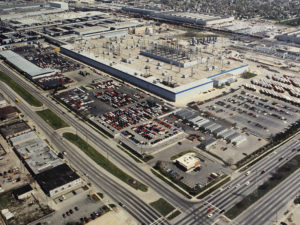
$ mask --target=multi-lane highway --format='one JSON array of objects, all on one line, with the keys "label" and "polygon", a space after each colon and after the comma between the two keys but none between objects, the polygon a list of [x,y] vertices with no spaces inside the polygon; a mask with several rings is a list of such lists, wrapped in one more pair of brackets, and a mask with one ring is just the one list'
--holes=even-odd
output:
[{"label": "multi-lane highway", "polygon": [[296,197],[296,195],[300,193],[300,172],[299,170],[295,172],[283,182],[276,187],[269,193],[260,201],[256,204],[255,204],[246,211],[236,219],[232,225],[262,225],[271,224],[278,221],[278,216],[284,212],[280,211],[285,208],[288,202]]},{"label": "multi-lane highway", "polygon": [[[126,207],[127,211],[141,223],[151,224],[151,223],[158,224],[169,224],[165,219],[160,216],[152,207],[147,204],[141,199],[135,195],[130,191],[122,186],[117,182],[111,179],[100,169],[94,164],[80,154],[66,142],[62,141],[62,137],[57,134],[52,128],[25,104],[22,102],[18,103],[18,108],[27,116],[37,124],[41,129],[48,137],[53,144],[59,149],[68,153],[67,158],[81,173],[86,174],[86,173],[90,174],[89,179],[96,185],[100,188],[114,200],[117,202],[120,201],[126,203]],[[0,83],[0,88],[13,102],[16,96],[12,91],[1,82]],[[159,221],[158,223],[155,221]]]},{"label": "multi-lane highway", "polygon": [[[297,154],[297,151],[292,151],[295,147],[297,150],[300,146],[299,138],[300,134],[279,148],[273,153],[261,160],[242,174],[236,176],[236,178],[227,184],[225,188],[220,188],[205,198],[200,202],[186,200],[169,187],[164,185],[161,181],[151,175],[149,171],[145,170],[130,159],[123,152],[117,151],[95,132],[80,121],[67,114],[62,114],[61,108],[43,95],[13,72],[0,63],[0,69],[10,76],[53,111],[62,117],[67,123],[75,128],[80,133],[88,138],[89,142],[91,142],[100,149],[108,153],[111,158],[112,158],[143,182],[150,187],[183,212],[182,215],[175,219],[176,224],[188,225],[189,224],[198,224],[205,225],[216,224],[219,217],[225,211],[229,209],[242,199],[246,195],[254,191],[262,182],[270,177],[271,173],[278,167],[286,162],[286,160]],[[98,169],[91,165],[89,161],[79,156],[77,152],[68,145],[60,141],[61,137],[53,135],[50,140],[73,154],[69,154],[69,160],[76,166],[80,167],[82,172],[90,174],[90,179],[97,185],[110,191],[110,195],[116,200],[119,198],[128,205],[128,211],[137,217],[140,217],[139,221],[145,221],[148,223],[152,220],[160,218],[158,214],[140,199],[130,193],[123,188],[118,188],[119,186],[116,182],[113,190],[108,184],[113,181],[100,173]],[[51,136],[52,129],[43,121],[33,113],[35,120],[39,119],[38,125],[42,127],[46,127],[46,133]],[[137,200],[145,208],[141,208],[139,204],[135,204]],[[146,210],[150,210],[149,218],[144,214],[147,214]],[[246,175],[247,171],[252,172]],[[262,174],[263,169],[266,172]],[[133,196],[130,198],[125,196]],[[141,211],[141,213],[135,213]]]},{"label": "multi-lane highway", "polygon": [[160,179],[152,176],[150,170],[147,171],[142,169],[138,164],[131,159],[122,151],[118,151],[108,144],[104,138],[92,129],[91,129],[80,121],[73,118],[67,114],[62,114],[61,108],[46,97],[16,74],[2,63],[0,61],[0,69],[8,75],[28,91],[35,97],[43,103],[47,107],[57,114],[71,126],[88,139],[92,144],[108,154],[110,158],[112,158],[138,178],[139,180],[155,190],[158,193],[163,196],[171,203],[178,208],[184,210],[188,210],[193,204],[178,193],[176,192],[170,187],[162,183]]},{"label": "multi-lane highway", "polygon": [[[244,172],[235,179],[230,182],[224,187],[217,190],[210,195],[203,199],[203,203],[199,207],[194,209],[193,213],[188,215],[175,223],[178,224],[186,225],[190,224],[196,224],[207,225],[215,223],[218,219],[219,216],[232,207],[237,203],[243,199],[243,197],[253,192],[261,184],[270,177],[273,172],[279,167],[285,163],[299,152],[296,150],[300,148],[300,140],[299,142],[300,135],[297,136],[280,147],[274,152],[264,158],[257,163],[248,170]],[[266,206],[273,203],[271,202],[266,202]],[[212,213],[211,217],[207,216]],[[211,212],[208,211],[212,208]],[[239,221],[242,222],[242,219]],[[261,171],[265,171],[264,173]]]}]

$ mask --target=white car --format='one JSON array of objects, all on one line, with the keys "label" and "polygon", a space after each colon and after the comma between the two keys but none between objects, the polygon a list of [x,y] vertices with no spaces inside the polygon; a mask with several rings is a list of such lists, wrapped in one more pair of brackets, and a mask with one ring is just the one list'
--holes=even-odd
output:
[{"label": "white car", "polygon": [[209,218],[213,216],[214,215],[211,213],[206,216]]},{"label": "white car", "polygon": [[245,184],[247,187],[250,183],[250,181],[247,181]]},{"label": "white car", "polygon": [[247,171],[246,174],[247,176],[250,175],[251,171]]}]

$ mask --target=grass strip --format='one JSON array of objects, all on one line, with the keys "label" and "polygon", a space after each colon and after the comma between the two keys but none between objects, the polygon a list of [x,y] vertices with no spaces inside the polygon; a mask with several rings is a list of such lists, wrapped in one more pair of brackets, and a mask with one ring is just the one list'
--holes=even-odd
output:
[{"label": "grass strip", "polygon": [[155,170],[151,169],[151,172],[156,176],[162,180],[173,188],[180,193],[186,197],[190,199],[192,198],[192,197],[183,191],[171,182],[168,180],[163,176],[157,172]]},{"label": "grass strip", "polygon": [[11,88],[19,95],[29,104],[32,106],[37,107],[41,107],[43,104],[32,95],[26,90],[16,82],[7,75],[1,71],[0,72],[0,80],[5,83]]},{"label": "grass strip", "polygon": [[37,111],[36,113],[55,130],[66,127],[69,127],[69,125],[63,120],[59,117],[53,112],[49,109],[45,109],[47,110]]},{"label": "grass strip", "polygon": [[172,220],[173,219],[182,213],[178,210],[176,210],[176,211],[172,213],[169,217],[167,217],[168,220]]},{"label": "grass strip", "polygon": [[105,157],[102,155],[86,142],[78,136],[74,134],[70,133],[66,132],[68,133],[63,133],[63,137],[67,139],[69,141],[74,144],[79,148],[93,160],[99,165],[110,173],[118,178],[127,184],[136,189],[145,192],[148,190],[148,187],[127,174],[116,166],[110,161]]},{"label": "grass strip", "polygon": [[162,198],[158,199],[158,200],[151,203],[149,204],[154,208],[160,213],[164,216],[168,215],[171,212],[176,208],[173,206],[165,200]]},{"label": "grass strip", "polygon": [[268,180],[258,187],[259,188],[247,196],[242,200],[226,212],[225,214],[228,218],[233,219],[239,215],[245,210],[261,198],[275,187],[284,180],[291,174],[299,168],[300,168],[300,155],[297,155],[278,169]]},{"label": "grass strip", "polygon": [[147,162],[152,159],[155,158],[151,155],[144,154],[140,154],[136,151],[124,143],[122,142],[121,141],[120,145],[131,153],[135,156],[141,160],[145,162]]}]

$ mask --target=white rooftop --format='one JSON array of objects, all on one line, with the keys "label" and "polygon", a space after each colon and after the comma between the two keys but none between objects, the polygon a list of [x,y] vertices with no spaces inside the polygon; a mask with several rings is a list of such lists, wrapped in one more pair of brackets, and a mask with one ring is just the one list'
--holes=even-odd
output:
[{"label": "white rooftop", "polygon": [[0,55],[10,62],[12,64],[17,68],[22,71],[23,71],[32,77],[49,73],[55,72],[55,70],[48,68],[41,68],[32,63],[24,58],[18,54],[10,50],[8,50],[0,52]]},{"label": "white rooftop", "polygon": [[191,152],[193,153],[188,153],[176,159],[177,162],[181,165],[187,168],[189,168],[194,167],[195,163],[199,162],[200,161],[199,158],[196,157],[195,153]]}]

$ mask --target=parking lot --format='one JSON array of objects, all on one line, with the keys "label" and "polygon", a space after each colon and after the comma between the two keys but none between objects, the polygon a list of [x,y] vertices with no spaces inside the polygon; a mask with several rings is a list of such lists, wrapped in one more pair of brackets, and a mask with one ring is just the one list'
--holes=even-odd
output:
[{"label": "parking lot", "polygon": [[60,72],[61,73],[78,70],[84,67],[83,66],[83,65],[60,54],[56,51],[55,51],[53,47],[50,46],[45,48],[40,44],[34,44],[36,45],[32,45],[20,47],[15,48],[13,51],[21,55],[28,60],[34,64],[42,68],[49,68],[54,69]]},{"label": "parking lot", "polygon": [[99,200],[96,201],[89,197],[91,193],[91,189],[85,190],[81,188],[75,191],[76,195],[71,192],[63,196],[63,201],[59,200],[59,198],[54,201],[56,205],[52,206],[57,210],[51,215],[46,218],[36,221],[31,225],[35,225],[38,222],[42,223],[46,222],[48,224],[55,224],[60,225],[66,224],[69,222],[82,222],[94,219],[100,216],[104,213],[103,207],[104,205],[103,201]]},{"label": "parking lot", "polygon": [[[181,142],[181,144],[176,143],[176,144],[169,147],[164,150],[159,152],[155,154],[155,158],[149,162],[151,166],[154,166],[158,160],[162,161],[163,166],[166,171],[179,179],[188,186],[192,188],[197,187],[203,187],[208,184],[211,180],[211,173],[217,173],[221,175],[224,174],[228,174],[232,172],[229,168],[225,167],[222,163],[216,160],[206,153],[196,148],[196,144],[188,140],[186,140]],[[197,156],[201,162],[200,170],[198,169],[187,173],[180,168],[170,159],[179,153],[189,151],[195,152]]]},{"label": "parking lot", "polygon": [[1,155],[0,158],[0,177],[1,181],[0,188],[0,193],[9,190],[16,188],[23,185],[28,182],[29,182],[31,176],[25,168],[24,166],[15,154],[14,152],[10,151],[9,152]]},{"label": "parking lot", "polygon": [[134,149],[138,151],[142,151],[144,153],[152,153],[156,151],[160,148],[181,140],[185,135],[183,131],[172,123],[167,122],[162,118],[158,119],[151,121],[134,126],[121,132],[121,140]]},{"label": "parking lot", "polygon": [[263,96],[257,93],[250,92],[247,90],[242,89],[234,93],[231,93],[223,97],[199,106],[203,110],[209,111],[216,117],[224,119],[228,121],[245,132],[245,134],[251,134],[266,139],[275,134],[282,131],[285,128],[299,119],[298,114],[298,109],[294,106],[288,103],[284,103],[269,97]]}]

